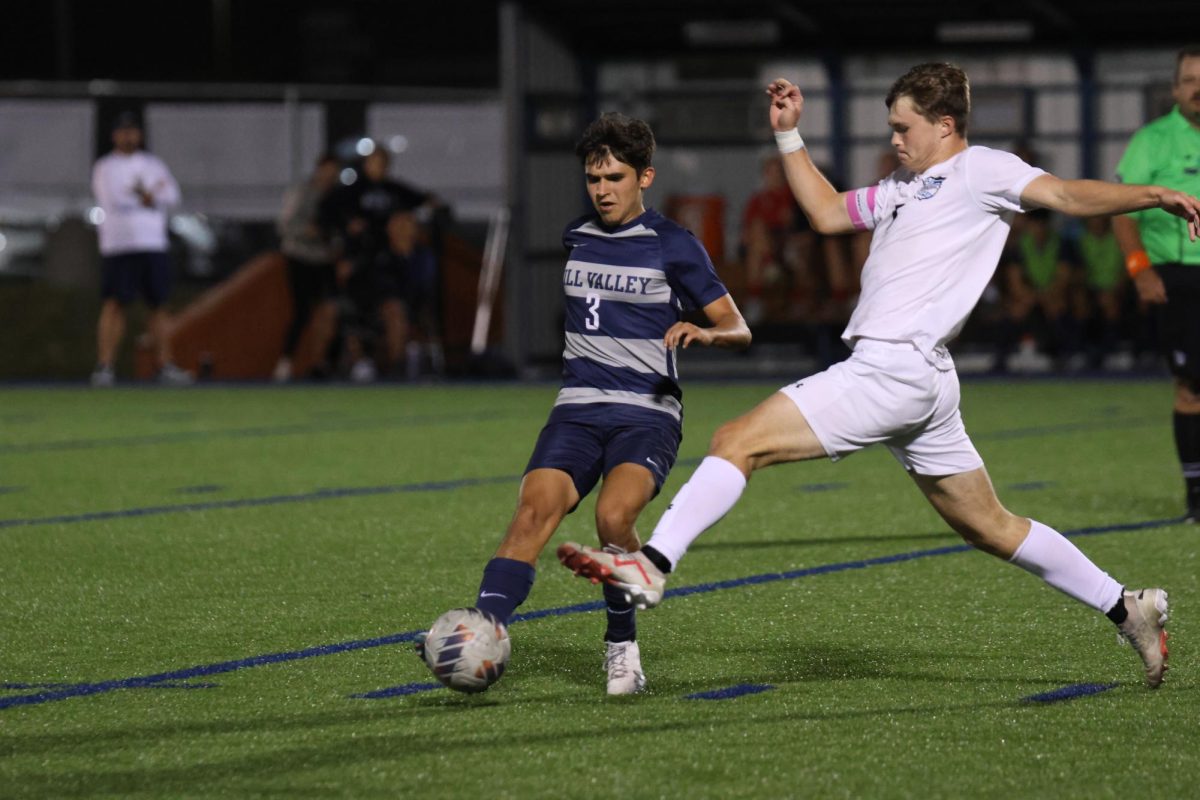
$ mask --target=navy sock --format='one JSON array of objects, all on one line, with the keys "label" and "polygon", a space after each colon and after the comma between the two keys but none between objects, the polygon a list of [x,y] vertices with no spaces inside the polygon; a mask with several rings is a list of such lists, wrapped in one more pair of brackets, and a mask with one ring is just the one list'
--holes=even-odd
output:
[{"label": "navy sock", "polygon": [[518,560],[497,557],[490,560],[485,567],[476,602],[475,607],[492,614],[503,623],[507,623],[514,610],[527,598],[533,584],[536,572],[533,566]]},{"label": "navy sock", "polygon": [[1192,414],[1184,414],[1177,411],[1174,414],[1174,435],[1178,455],[1186,485],[1187,507],[1190,515],[1200,510],[1200,415]]},{"label": "navy sock", "polygon": [[639,551],[665,575],[671,572],[671,563],[666,557],[651,546],[643,546]]},{"label": "navy sock", "polygon": [[604,639],[608,642],[623,642],[636,640],[636,626],[635,609],[633,605],[625,600],[623,591],[612,585],[604,584],[603,591],[606,604],[607,622],[607,628]]},{"label": "navy sock", "polygon": [[1123,595],[1114,606],[1110,610],[1105,613],[1107,617],[1118,626],[1124,622],[1128,615],[1128,611],[1124,601]]}]

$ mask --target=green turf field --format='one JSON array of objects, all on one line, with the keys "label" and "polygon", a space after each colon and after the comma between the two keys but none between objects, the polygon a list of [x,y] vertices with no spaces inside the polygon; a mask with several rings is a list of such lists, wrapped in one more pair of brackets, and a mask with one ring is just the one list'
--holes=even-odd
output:
[{"label": "green turf field", "polygon": [[[1171,522],[1182,513],[1182,490],[1170,432],[1170,388],[1166,381],[967,383],[963,413],[1006,506],[1065,531],[1092,531],[1074,540],[1107,571],[1130,586],[1163,585],[1172,600],[1172,669],[1161,691],[1145,690],[1134,651],[1117,644],[1111,623],[1012,567],[975,552],[942,552],[956,543],[887,452],[873,449],[844,461],[781,466],[756,474],[739,506],[696,544],[669,585],[729,584],[669,600],[638,618],[648,694],[609,700],[604,694],[600,611],[556,614],[512,623],[513,657],[504,679],[480,696],[435,689],[407,639],[449,607],[467,605],[514,504],[519,476],[554,395],[554,386],[470,386],[446,388],[207,388],[188,391],[0,389],[0,797],[712,797],[1193,797],[1200,754],[1193,614],[1200,583],[1200,530]],[[765,396],[775,385],[690,385],[685,440],[665,496],[683,484],[717,423]],[[585,501],[548,547],[525,612],[564,608],[599,599],[599,591],[557,566],[552,547],[568,539],[592,541],[591,504]],[[1058,703],[1024,702],[1028,696],[1088,684],[1110,689]],[[740,686],[764,690],[723,699],[687,699]],[[667,504],[660,496],[639,526],[646,536]]]}]

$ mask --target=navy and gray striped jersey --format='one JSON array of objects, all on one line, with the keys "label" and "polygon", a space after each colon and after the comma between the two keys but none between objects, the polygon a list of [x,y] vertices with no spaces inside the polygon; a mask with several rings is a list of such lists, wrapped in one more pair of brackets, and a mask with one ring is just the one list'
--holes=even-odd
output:
[{"label": "navy and gray striped jersey", "polygon": [[568,224],[562,240],[569,254],[563,277],[565,301],[565,341],[563,383],[555,405],[612,403],[664,412],[681,421],[682,409],[675,354],[663,345],[663,336],[687,309],[700,309],[727,293],[702,245],[684,228],[649,209],[628,224],[607,229],[591,214]]}]

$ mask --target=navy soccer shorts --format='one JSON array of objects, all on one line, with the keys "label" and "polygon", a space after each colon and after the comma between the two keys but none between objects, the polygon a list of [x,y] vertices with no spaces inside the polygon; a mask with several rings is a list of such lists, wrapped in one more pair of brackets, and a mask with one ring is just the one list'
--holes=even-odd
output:
[{"label": "navy soccer shorts", "polygon": [[140,293],[148,307],[155,309],[165,304],[170,294],[172,280],[170,259],[166,252],[145,251],[116,254],[103,258],[101,289],[101,299],[115,299],[123,305],[130,304]]},{"label": "navy soccer shorts", "polygon": [[623,404],[602,403],[598,404],[568,404],[555,407],[540,434],[525,472],[541,468],[559,469],[570,475],[581,499],[595,487],[602,475],[606,475],[619,464],[628,463],[640,464],[650,470],[654,477],[657,495],[675,461],[682,436],[681,424],[665,413]]}]

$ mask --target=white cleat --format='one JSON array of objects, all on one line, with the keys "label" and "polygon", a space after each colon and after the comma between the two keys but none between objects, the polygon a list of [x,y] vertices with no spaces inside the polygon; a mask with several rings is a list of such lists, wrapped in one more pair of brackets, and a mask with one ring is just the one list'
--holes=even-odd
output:
[{"label": "white cleat", "polygon": [[628,695],[643,691],[646,685],[646,679],[641,666],[639,646],[635,640],[627,642],[606,642],[605,669],[607,673],[607,695]]},{"label": "white cleat", "polygon": [[594,548],[568,542],[557,548],[557,556],[562,564],[579,576],[587,578],[594,583],[604,582],[617,587],[625,593],[625,599],[639,609],[656,607],[663,598],[665,587],[665,575],[640,552],[627,553]]},{"label": "white cleat", "polygon": [[373,362],[365,358],[356,361],[351,368],[349,376],[352,382],[361,384],[372,383],[376,380],[377,376],[376,368]]},{"label": "white cleat", "polygon": [[191,372],[183,369],[172,363],[168,362],[162,366],[158,374],[158,380],[160,384],[168,386],[189,386],[195,383],[195,379]]},{"label": "white cleat", "polygon": [[102,388],[109,388],[114,386],[115,382],[115,373],[111,366],[97,366],[91,375],[90,380],[91,387]]},{"label": "white cleat", "polygon": [[276,383],[286,383],[290,381],[292,377],[292,361],[288,358],[282,356],[277,363],[272,374],[272,381]]},{"label": "white cleat", "polygon": [[1157,688],[1163,681],[1167,666],[1168,652],[1165,625],[1168,619],[1168,595],[1164,590],[1156,588],[1137,590],[1127,590],[1122,593],[1128,615],[1126,620],[1118,626],[1120,636],[1138,652],[1145,666],[1145,679],[1150,688]]}]

